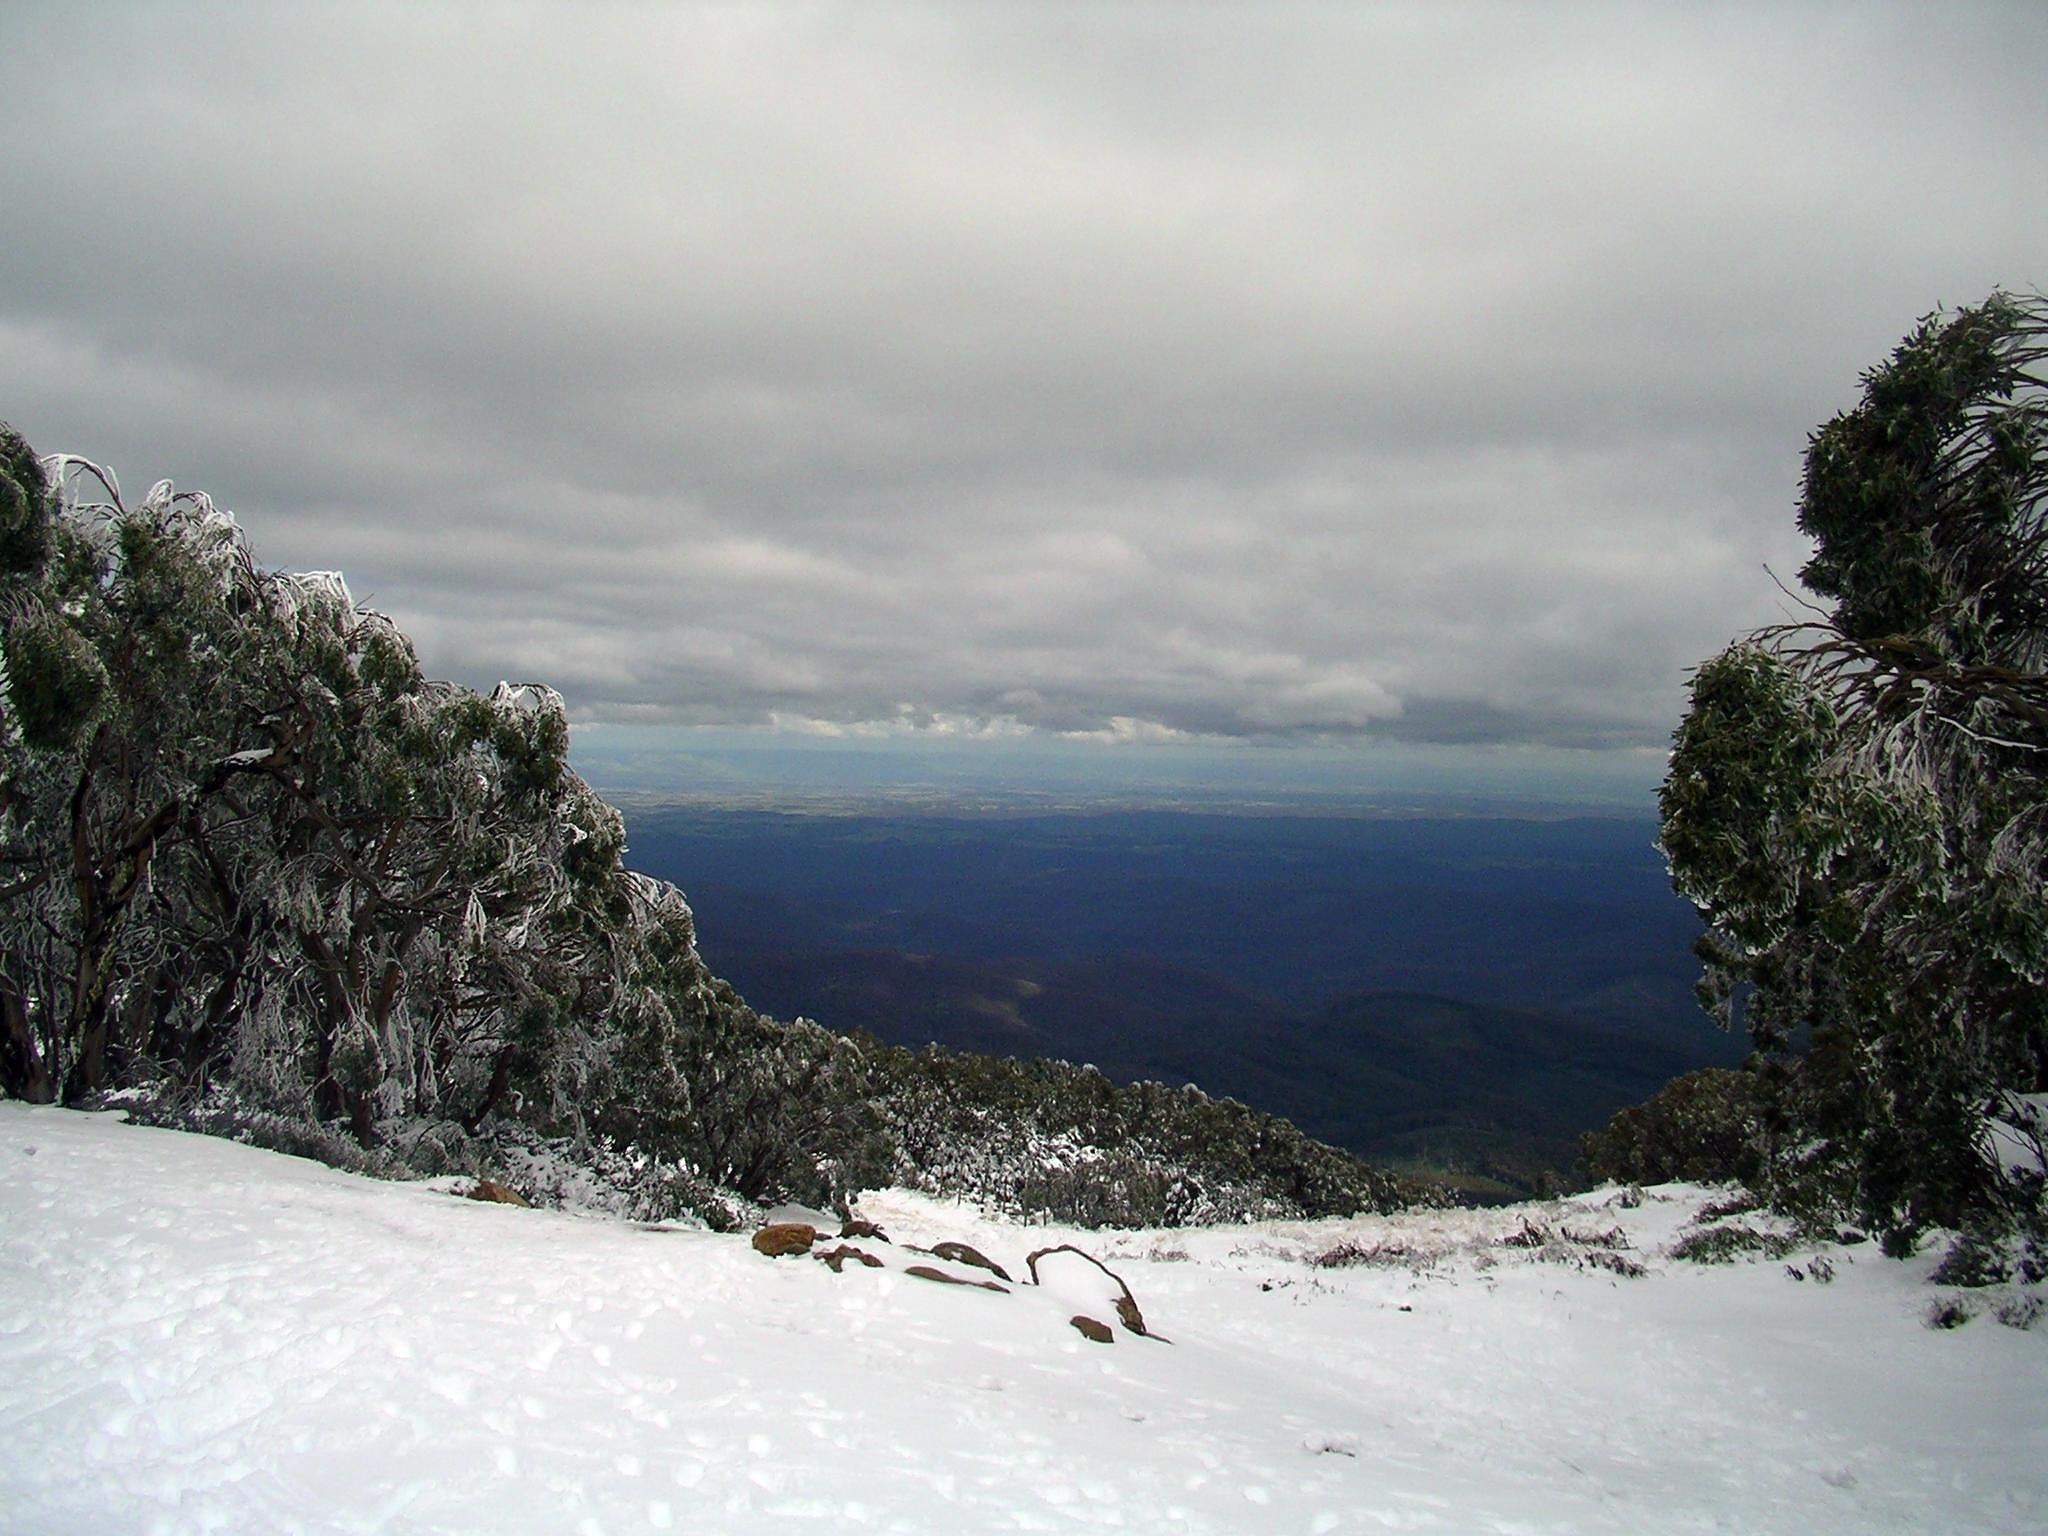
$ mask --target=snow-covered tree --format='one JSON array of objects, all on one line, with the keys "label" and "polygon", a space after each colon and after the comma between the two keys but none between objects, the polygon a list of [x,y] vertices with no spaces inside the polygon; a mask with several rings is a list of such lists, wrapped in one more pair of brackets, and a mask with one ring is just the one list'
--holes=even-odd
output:
[{"label": "snow-covered tree", "polygon": [[2048,303],[1996,293],[1981,305],[1925,319],[1864,382],[1862,401],[1815,432],[1809,447],[1798,522],[1817,547],[1801,576],[1823,600],[1807,621],[1752,634],[1699,668],[1662,792],[1663,842],[1677,886],[1707,918],[1702,999],[1727,1022],[1738,1010],[1757,1047],[1774,1176],[1784,1188],[1848,1202],[1901,1240],[1926,1224],[2005,1223],[2039,1214],[2041,1180],[2000,1163],[1989,1124],[2030,1120],[2026,1097],[2048,1086],[2048,375]]},{"label": "snow-covered tree", "polygon": [[202,496],[181,496],[163,482],[133,509],[123,503],[111,475],[81,461],[61,459],[9,479],[35,501],[34,559],[11,570],[4,601],[6,684],[0,719],[5,758],[0,857],[8,874],[0,947],[12,1050],[6,1065],[14,1086],[34,1097],[87,1095],[109,1084],[109,1058],[124,1031],[140,1030],[166,952],[145,916],[156,890],[159,854],[246,766],[235,750],[249,721],[237,690],[221,685],[240,671],[252,636],[240,616],[257,576],[233,525]]}]

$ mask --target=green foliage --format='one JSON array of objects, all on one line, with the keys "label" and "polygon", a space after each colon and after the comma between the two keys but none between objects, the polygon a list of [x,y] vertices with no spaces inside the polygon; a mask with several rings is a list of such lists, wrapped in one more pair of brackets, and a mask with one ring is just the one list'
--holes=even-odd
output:
[{"label": "green foliage", "polygon": [[1759,1175],[1762,1144],[1761,1102],[1756,1081],[1750,1073],[1711,1067],[1680,1076],[1642,1104],[1619,1111],[1605,1127],[1582,1137],[1582,1160],[1593,1177],[1622,1183],[1645,1184],[1674,1181],[1715,1182],[1752,1179]]},{"label": "green foliage", "polygon": [[0,597],[12,587],[39,578],[50,556],[52,540],[48,508],[49,480],[32,449],[11,426],[0,422]]},{"label": "green foliage", "polygon": [[1756,1048],[1761,1138],[1753,1175],[1784,1206],[1845,1209],[1905,1246],[1927,1225],[2013,1224],[2040,1200],[1989,1153],[1987,1118],[2048,1085],[2048,384],[2048,304],[1999,294],[1975,308],[1924,320],[1885,364],[1867,373],[1862,402],[1813,434],[1799,518],[1817,545],[1804,579],[1835,605],[1806,624],[1760,632],[1700,667],[1662,791],[1663,840],[1677,887],[1707,919],[1701,999],[1725,1024],[1740,1018]]},{"label": "green foliage", "polygon": [[1996,293],[1977,307],[1924,318],[1884,364],[1865,373],[1863,401],[1816,431],[1809,446],[1798,524],[1819,546],[1801,575],[1811,589],[1838,602],[1832,620],[1851,639],[1934,641],[1943,653],[1960,660],[1997,649],[2009,624],[2040,624],[2039,572],[2011,571],[2004,563],[2036,530],[2026,526],[2038,508],[2044,416],[2038,395],[2044,314],[2040,302]]},{"label": "green foliage", "polygon": [[37,605],[13,617],[0,634],[0,657],[4,657],[7,713],[29,748],[65,751],[77,744],[94,718],[110,686],[107,671],[92,643],[59,615]]}]

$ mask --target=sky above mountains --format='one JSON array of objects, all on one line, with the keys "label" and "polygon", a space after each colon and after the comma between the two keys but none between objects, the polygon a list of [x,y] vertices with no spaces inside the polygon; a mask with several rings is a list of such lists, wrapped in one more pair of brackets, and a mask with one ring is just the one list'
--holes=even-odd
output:
[{"label": "sky above mountains", "polygon": [[1805,433],[1854,399],[1858,378],[1927,310],[2046,281],[2048,121],[2038,110],[2048,7],[1915,6],[93,6],[14,4],[0,22],[0,192],[11,212],[0,295],[0,410],[38,446],[110,462],[132,495],[164,475],[237,511],[269,564],[335,569],[417,638],[429,670],[473,682],[541,678],[618,743],[639,726],[893,743],[1388,744],[1413,754],[1655,764],[1684,701],[1684,670],[1743,629],[1784,616],[1805,549],[1792,520]]}]

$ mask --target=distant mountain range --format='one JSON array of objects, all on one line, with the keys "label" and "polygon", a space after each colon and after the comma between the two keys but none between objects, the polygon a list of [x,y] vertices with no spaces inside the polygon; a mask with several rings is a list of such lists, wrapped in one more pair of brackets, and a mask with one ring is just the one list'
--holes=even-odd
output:
[{"label": "distant mountain range", "polygon": [[630,808],[631,863],[683,884],[695,907],[706,960],[758,1007],[891,1041],[1091,1062],[1114,1078],[1189,1082],[1286,1116],[1314,1136],[1381,1162],[1460,1173],[1476,1191],[1509,1194],[1573,1165],[1577,1135],[1691,1067],[1741,1055],[1690,1002],[1692,912],[1669,892],[1647,822],[1623,820],[1489,821],[1128,813],[1050,817],[812,816],[642,805]]}]

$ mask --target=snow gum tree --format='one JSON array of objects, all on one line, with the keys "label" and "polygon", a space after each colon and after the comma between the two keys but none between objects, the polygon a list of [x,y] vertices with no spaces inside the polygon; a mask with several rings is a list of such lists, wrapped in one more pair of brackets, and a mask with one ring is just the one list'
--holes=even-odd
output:
[{"label": "snow gum tree", "polygon": [[410,644],[385,618],[356,606],[338,577],[262,572],[232,519],[164,482],[131,507],[110,473],[76,458],[40,461],[10,432],[0,443],[0,658],[5,660],[0,787],[0,1088],[32,1098],[74,1101],[135,1080],[232,1081],[278,1109],[349,1121],[363,1136],[391,1115],[448,1115],[472,1126],[509,1097],[573,1119],[581,1080],[599,1070],[634,936],[620,925],[623,831],[618,815],[567,768],[567,716],[551,689],[503,686],[488,696],[423,678]]},{"label": "snow gum tree", "polygon": [[136,993],[125,959],[154,947],[142,915],[154,888],[157,856],[190,812],[219,793],[238,768],[216,745],[235,733],[233,690],[220,688],[247,636],[237,617],[238,599],[253,576],[231,523],[200,497],[178,496],[166,482],[132,510],[121,503],[110,476],[78,461],[59,459],[37,476],[11,471],[8,481],[36,503],[33,515],[13,521],[5,607],[4,822],[0,822],[0,859],[7,871],[4,967],[10,1075],[30,1097],[82,1096],[108,1085],[108,1054],[118,1006]]},{"label": "snow gum tree", "polygon": [[1978,306],[1928,317],[1864,380],[1861,402],[1812,434],[1798,516],[1816,549],[1801,578],[1821,599],[1808,620],[1751,634],[1698,668],[1661,795],[1662,841],[1677,886],[1704,916],[1702,1001],[1727,1023],[1739,1016],[1757,1049],[1765,1176],[1782,1196],[1849,1208],[1902,1244],[1925,1225],[2039,1229],[2043,1183],[2026,1159],[2000,1153],[2030,1138],[2038,1161],[2042,1123],[2026,1099],[2048,1087],[2048,376],[2048,303],[1997,293]]}]

